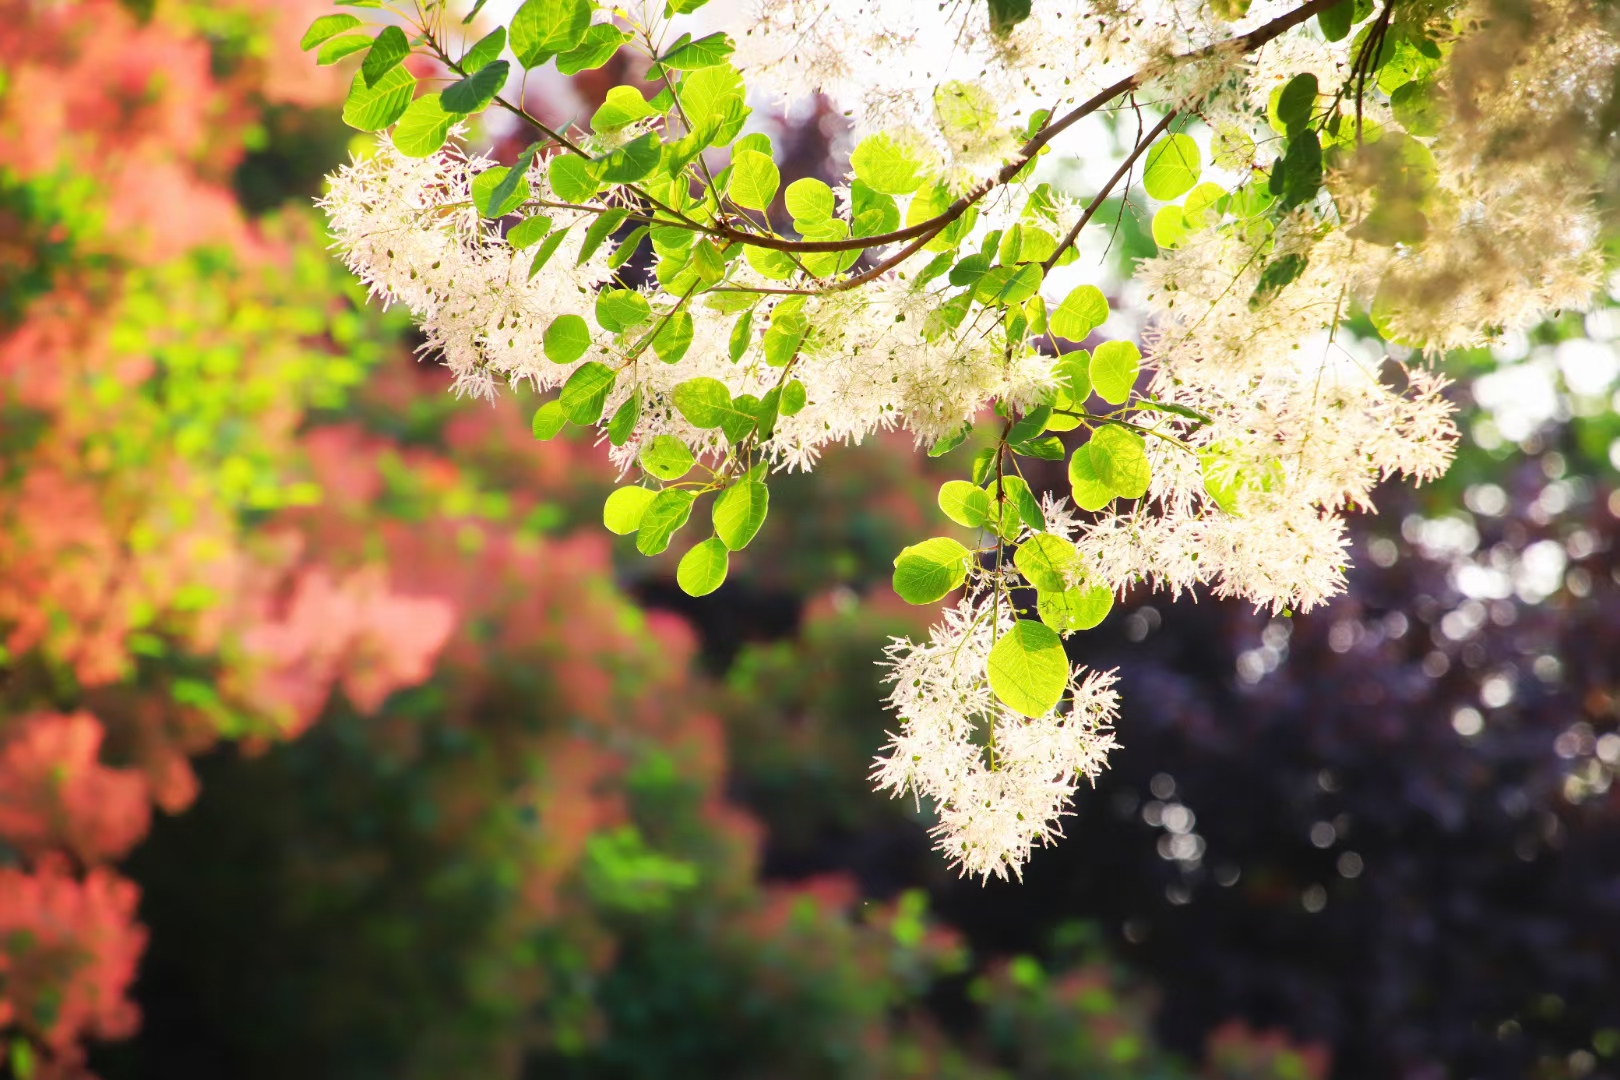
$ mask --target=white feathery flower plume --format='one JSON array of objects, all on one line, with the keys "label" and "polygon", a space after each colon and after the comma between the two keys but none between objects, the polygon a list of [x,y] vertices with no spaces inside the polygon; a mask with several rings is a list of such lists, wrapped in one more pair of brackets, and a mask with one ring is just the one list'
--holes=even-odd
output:
[{"label": "white feathery flower plume", "polygon": [[923,644],[897,638],[886,650],[893,690],[887,700],[902,724],[872,773],[877,788],[898,795],[908,791],[935,800],[938,820],[932,831],[938,849],[967,875],[1020,876],[1033,848],[1061,835],[1060,819],[1079,781],[1096,777],[1115,745],[1112,726],[1118,712],[1113,674],[1073,669],[1067,699],[1041,717],[1026,717],[1002,705],[990,689],[986,674],[989,653],[997,638],[1012,627],[1012,614],[987,592],[948,609]]}]

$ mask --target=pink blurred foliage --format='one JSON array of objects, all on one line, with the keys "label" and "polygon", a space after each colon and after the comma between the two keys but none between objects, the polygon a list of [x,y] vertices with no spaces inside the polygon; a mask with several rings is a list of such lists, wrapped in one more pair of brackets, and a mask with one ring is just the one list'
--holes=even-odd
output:
[{"label": "pink blurred foliage", "polygon": [[[393,689],[426,679],[455,618],[447,602],[394,593],[384,565],[329,567],[305,557],[294,531],[262,536],[244,526],[205,463],[174,448],[158,414],[129,409],[157,370],[151,353],[115,340],[130,273],[163,267],[201,245],[228,250],[246,275],[168,300],[205,314],[191,321],[201,327],[222,298],[246,311],[276,299],[252,293],[284,272],[296,246],[313,247],[311,229],[250,223],[229,185],[263,101],[331,102],[342,83],[298,54],[292,25],[329,6],[321,0],[264,8],[246,3],[212,4],[211,18],[231,8],[268,23],[268,55],[219,76],[208,39],[191,25],[197,5],[163,3],[143,22],[112,0],[0,0],[0,63],[9,83],[0,104],[0,161],[13,181],[68,181],[76,259],[0,333],[0,410],[33,418],[38,432],[11,461],[16,472],[0,498],[0,656],[76,686],[86,707],[63,714],[45,704],[55,692],[14,685],[0,715],[0,841],[20,863],[0,870],[0,1029],[38,1045],[36,1077],[79,1076],[84,1038],[126,1038],[139,1022],[126,995],[145,937],[134,921],[137,889],[103,864],[125,854],[149,828],[152,803],[178,813],[197,795],[189,758],[218,739],[220,716],[243,715],[263,733],[292,736],[313,720],[335,684],[362,710],[375,710]],[[298,334],[244,343],[235,320],[215,317],[222,344],[241,350],[284,395],[256,412],[257,436],[295,470],[304,407],[276,364],[293,371],[311,344]],[[225,712],[133,683],[135,639],[150,628],[218,667]],[[29,269],[27,244],[8,236],[0,255]]]},{"label": "pink blurred foliage", "polygon": [[73,4],[42,3],[37,0],[0,0],[0,52],[10,77],[7,99],[29,103],[0,111],[0,159],[23,174],[43,174],[65,169],[94,174],[104,201],[99,209],[110,240],[123,256],[155,261],[170,258],[206,241],[248,247],[246,224],[225,182],[240,153],[240,140],[225,133],[251,118],[240,94],[220,95],[210,73],[210,54],[206,40],[176,34],[160,19],[142,24],[115,0],[86,0]]},{"label": "pink blurred foliage", "polygon": [[323,566],[301,566],[289,575],[285,597],[259,597],[259,608],[238,611],[245,624],[239,640],[247,662],[227,678],[232,695],[276,715],[283,737],[296,737],[318,716],[334,683],[339,685],[360,712],[374,713],[394,690],[422,682],[431,672],[435,658],[449,636],[456,614],[446,601],[405,596],[391,592],[387,568],[374,564],[340,575]]},{"label": "pink blurred foliage", "polygon": [[0,938],[9,944],[0,954],[0,978],[6,993],[0,1000],[0,1026],[21,1031],[54,1053],[36,1077],[77,1076],[83,1056],[79,1044],[87,1037],[110,1039],[127,1037],[138,1027],[138,1013],[124,996],[145,944],[145,932],[134,922],[139,890],[106,868],[96,868],[76,878],[58,856],[41,859],[31,873],[0,867]]},{"label": "pink blurred foliage", "polygon": [[[524,899],[489,930],[516,948],[542,927],[563,926],[599,970],[613,960],[614,938],[576,882],[592,836],[628,822],[626,775],[651,752],[699,793],[699,814],[721,871],[704,885],[756,914],[734,927],[750,940],[781,933],[785,913],[808,904],[828,926],[844,918],[854,893],[848,880],[758,893],[759,824],[724,800],[725,733],[692,669],[694,634],[674,615],[640,612],[614,585],[610,543],[598,532],[553,537],[522,523],[558,501],[596,496],[611,477],[601,454],[583,442],[556,441],[538,454],[521,406],[465,407],[442,425],[441,445],[406,444],[353,423],[308,427],[298,365],[344,351],[319,317],[244,343],[239,326],[292,304],[276,291],[298,257],[320,246],[312,226],[247,218],[229,185],[264,103],[331,104],[345,80],[295,49],[298,32],[329,0],[274,5],[161,0],[145,22],[112,0],[0,0],[0,63],[10,82],[0,102],[0,163],[25,181],[67,176],[85,182],[77,242],[87,256],[61,271],[14,325],[0,324],[0,408],[38,417],[39,433],[15,459],[16,482],[0,490],[0,639],[9,660],[76,687],[84,707],[61,713],[49,691],[9,690],[0,703],[0,839],[20,860],[0,871],[0,1037],[24,1037],[43,1050],[36,1077],[81,1076],[83,1040],[128,1037],[140,1019],[127,994],[144,942],[134,885],[108,868],[148,831],[152,804],[179,813],[198,793],[190,759],[227,734],[255,747],[298,735],[343,702],[365,717],[377,752],[409,758],[422,727],[394,696],[430,680],[444,683],[443,709],[490,745],[436,780],[446,843],[495,846]],[[158,419],[134,409],[160,368],[154,355],[177,330],[163,317],[139,347],[120,341],[116,321],[137,272],[157,272],[201,246],[227,250],[243,274],[161,292],[166,307],[247,313],[204,324],[222,345],[244,353],[242,379],[260,376],[280,394],[251,415],[256,449],[323,492],[319,504],[278,509],[250,527],[219,487],[220,465],[185,456]],[[264,49],[222,76],[192,18],[200,10],[262,18]],[[423,396],[443,394],[441,373],[400,356],[366,385],[366,408],[402,413]],[[521,845],[484,824],[513,799],[534,809],[546,828]],[[548,725],[503,698],[496,671],[517,669],[538,681]],[[167,670],[138,682],[151,641],[204,667],[188,684]],[[537,966],[512,964],[497,991],[529,1002],[548,992]],[[140,451],[115,454],[109,430]],[[51,1018],[38,1010],[49,997],[62,1003]]]},{"label": "pink blurred foliage", "polygon": [[105,733],[100,722],[85,711],[69,714],[36,713],[10,722],[0,749],[0,836],[26,854],[37,855],[60,846],[87,864],[124,855],[145,832],[150,818],[148,786],[139,771],[104,766],[97,758]]}]

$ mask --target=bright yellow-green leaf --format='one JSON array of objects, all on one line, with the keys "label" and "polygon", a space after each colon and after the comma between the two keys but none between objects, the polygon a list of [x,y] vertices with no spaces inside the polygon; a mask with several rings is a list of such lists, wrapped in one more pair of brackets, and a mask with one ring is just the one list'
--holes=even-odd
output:
[{"label": "bright yellow-green leaf", "polygon": [[551,219],[544,215],[536,215],[524,219],[512,227],[506,234],[506,240],[515,250],[523,250],[542,240],[550,231],[552,224]]},{"label": "bright yellow-green leaf", "polygon": [[1122,404],[1127,401],[1140,372],[1140,352],[1133,341],[1109,341],[1094,349],[1089,368],[1090,381],[1096,393],[1111,404]]},{"label": "bright yellow-green leaf", "polygon": [[[1098,478],[1117,496],[1134,499],[1142,497],[1149,487],[1151,472],[1142,436],[1121,426],[1109,424],[1095,431],[1088,443],[1092,465]],[[1071,461],[1071,476],[1074,468]]]},{"label": "bright yellow-green leaf", "polygon": [[510,185],[510,194],[497,206],[491,204],[497,189],[508,176],[510,169],[505,166],[495,166],[475,176],[471,185],[471,192],[474,204],[485,218],[498,219],[509,215],[531,196],[530,187],[527,178],[520,177],[515,185]]},{"label": "bright yellow-green leaf", "polygon": [[682,558],[677,567],[677,583],[684,592],[692,596],[703,596],[713,592],[724,582],[728,571],[729,553],[727,547],[717,538],[710,538],[692,547]]},{"label": "bright yellow-green leaf", "polygon": [[641,92],[630,86],[616,86],[608,91],[605,100],[592,117],[591,128],[598,133],[614,131],[636,121],[658,115],[642,96]]},{"label": "bright yellow-green leaf", "polygon": [[1061,591],[1069,587],[1069,580],[1078,568],[1078,556],[1074,544],[1053,535],[1042,533],[1031,537],[1018,547],[1014,559],[1017,568],[1031,584],[1041,591]]},{"label": "bright yellow-green leaf", "polygon": [[362,33],[344,35],[327,41],[321,47],[317,55],[317,66],[328,66],[350,55],[371,47],[373,40],[370,35]]},{"label": "bright yellow-green leaf", "polygon": [[663,322],[654,335],[652,344],[655,352],[664,363],[674,364],[683,358],[693,341],[695,332],[693,318],[686,310],[672,312]]},{"label": "bright yellow-green leaf", "polygon": [[617,535],[627,535],[638,531],[644,513],[657,494],[654,490],[637,486],[628,486],[616,489],[608,497],[604,505],[603,516],[604,526]]},{"label": "bright yellow-green leaf", "polygon": [[946,482],[939,490],[937,500],[940,508],[948,518],[961,525],[972,528],[982,527],[986,522],[990,512],[990,497],[985,490],[969,482],[959,480]]},{"label": "bright yellow-green leaf", "polygon": [[442,108],[439,93],[429,93],[415,99],[399,119],[393,133],[393,143],[403,156],[421,158],[433,154],[442,147],[450,129],[457,117]]},{"label": "bright yellow-green leaf", "polygon": [[384,72],[370,86],[365,82],[362,73],[355,76],[343,108],[343,120],[349,126],[362,131],[378,131],[396,122],[411,104],[417,81],[403,66],[395,66]]},{"label": "bright yellow-green leaf", "polygon": [[1179,245],[1191,231],[1186,213],[1181,206],[1171,204],[1160,208],[1155,214],[1152,220],[1151,229],[1153,240],[1160,248],[1173,248]]},{"label": "bright yellow-green leaf", "polygon": [[581,203],[590,198],[600,188],[600,182],[591,169],[591,163],[575,154],[561,153],[552,156],[547,165],[547,174],[550,185],[559,198],[566,202]]},{"label": "bright yellow-green leaf", "polygon": [[1060,632],[1080,631],[1090,629],[1101,623],[1113,606],[1113,591],[1104,585],[1075,587],[1058,592],[1038,592],[1037,609],[1043,623]]},{"label": "bright yellow-green leaf", "polygon": [[643,446],[639,455],[640,464],[646,471],[660,480],[673,481],[686,474],[695,465],[695,458],[687,446],[679,438],[669,435],[659,435],[650,440]]},{"label": "bright yellow-green leaf", "polygon": [[789,185],[784,196],[785,204],[790,215],[798,222],[810,224],[826,220],[834,215],[835,201],[832,189],[824,182],[811,176],[795,181]]},{"label": "bright yellow-green leaf", "polygon": [[361,25],[361,20],[352,14],[343,13],[323,15],[317,18],[310,24],[300,41],[300,49],[306,51],[350,29]]},{"label": "bright yellow-green leaf", "polygon": [[636,547],[641,553],[649,556],[658,554],[666,549],[672,537],[688,521],[695,496],[689,489],[667,488],[657,493],[643,512],[637,534]]},{"label": "bright yellow-green leaf", "polygon": [[759,151],[745,150],[734,155],[729,183],[728,194],[733,201],[745,208],[763,211],[769,207],[774,199],[780,183],[780,173],[774,162]]},{"label": "bright yellow-green leaf", "polygon": [[445,88],[441,96],[441,104],[448,113],[467,114],[482,111],[505,86],[509,74],[510,66],[509,61],[497,59],[490,62],[471,74]]},{"label": "bright yellow-green leaf", "polygon": [[753,480],[744,479],[724,490],[715,500],[712,511],[712,520],[718,537],[730,550],[741,550],[753,539],[765,520],[769,510],[769,492],[766,485]]},{"label": "bright yellow-green leaf", "polygon": [[937,536],[906,548],[895,558],[893,584],[896,593],[909,604],[926,604],[936,602],[965,582],[971,552],[957,541]]},{"label": "bright yellow-green leaf", "polygon": [[1049,327],[1053,334],[1071,341],[1082,341],[1097,327],[1108,319],[1109,309],[1106,298],[1098,287],[1088,284],[1077,287],[1068,294],[1059,306],[1049,313]]},{"label": "bright yellow-green leaf", "polygon": [[713,378],[698,377],[676,385],[671,394],[676,408],[687,421],[697,428],[708,429],[719,427],[732,408],[731,396],[725,384]]},{"label": "bright yellow-green leaf", "polygon": [[522,65],[529,68],[537,67],[559,53],[570,51],[581,44],[590,25],[591,7],[587,0],[527,0],[514,15],[510,24],[510,42],[514,54]]},{"label": "bright yellow-green leaf", "polygon": [[1015,712],[1031,717],[1043,716],[1059,703],[1068,684],[1070,668],[1061,640],[1056,632],[1041,623],[1030,620],[1019,620],[993,646],[988,659],[988,676],[991,689],[1002,703]]},{"label": "bright yellow-green leaf", "polygon": [[543,348],[548,359],[557,364],[570,364],[580,359],[591,346],[590,328],[582,316],[574,314],[565,314],[557,317],[548,326],[543,337]]},{"label": "bright yellow-green leaf", "polygon": [[592,361],[582,365],[574,371],[560,392],[559,399],[570,421],[580,425],[595,424],[601,417],[606,397],[616,381],[616,376],[612,369],[601,363]]},{"label": "bright yellow-green leaf", "polygon": [[545,403],[538,408],[533,418],[531,428],[535,438],[547,441],[556,436],[568,421],[568,416],[560,400],[553,400]]},{"label": "bright yellow-green leaf", "polygon": [[1091,447],[1089,442],[1076,449],[1070,460],[1068,472],[1075,504],[1088,511],[1100,510],[1109,504],[1116,497],[1113,489],[1101,479],[1093,463]]},{"label": "bright yellow-green leaf", "polygon": [[1198,181],[1202,169],[1201,154],[1196,141],[1190,136],[1183,134],[1174,134],[1162,138],[1146,154],[1143,176],[1143,185],[1149,196],[1162,201],[1174,200],[1190,190]]},{"label": "bright yellow-green leaf", "polygon": [[851,157],[851,164],[858,179],[877,192],[892,195],[905,195],[916,191],[921,181],[921,166],[914,155],[889,135],[880,133],[868,136],[857,145]]}]

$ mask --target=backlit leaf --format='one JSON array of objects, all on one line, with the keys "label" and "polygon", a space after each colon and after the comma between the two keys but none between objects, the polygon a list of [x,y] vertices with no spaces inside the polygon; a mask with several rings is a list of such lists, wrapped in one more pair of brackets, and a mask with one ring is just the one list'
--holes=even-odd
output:
[{"label": "backlit leaf", "polygon": [[1031,717],[1043,716],[1059,703],[1068,684],[1070,670],[1060,637],[1051,628],[1031,620],[1019,620],[993,645],[988,660],[988,675],[991,689],[1002,703],[1015,712]]}]

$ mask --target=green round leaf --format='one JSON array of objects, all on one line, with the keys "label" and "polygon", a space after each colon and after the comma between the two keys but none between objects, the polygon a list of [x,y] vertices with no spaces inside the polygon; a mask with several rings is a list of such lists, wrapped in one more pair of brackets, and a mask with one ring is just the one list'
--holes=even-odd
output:
[{"label": "green round leaf", "polygon": [[1117,425],[1107,425],[1095,431],[1087,445],[1091,452],[1091,461],[1098,477],[1117,496],[1134,499],[1142,497],[1148,489],[1151,477],[1150,467],[1146,456],[1144,440],[1140,435]]},{"label": "green round leaf", "polygon": [[1168,205],[1159,209],[1152,218],[1151,230],[1154,243],[1162,248],[1173,248],[1179,245],[1193,229],[1182,206]]},{"label": "green round leaf", "polygon": [[500,57],[505,48],[507,37],[505,26],[497,26],[494,30],[476,42],[464,55],[458,65],[463,72],[475,72]]},{"label": "green round leaf", "polygon": [[616,149],[596,163],[598,174],[602,179],[611,183],[634,183],[651,173],[661,160],[663,149],[658,133],[649,132]]},{"label": "green round leaf", "polygon": [[1042,621],[1055,630],[1062,632],[1087,630],[1099,625],[1112,608],[1114,600],[1113,591],[1106,586],[1083,586],[1056,592],[1043,591],[1038,594],[1037,609]]},{"label": "green round leaf", "polygon": [[595,23],[588,28],[580,45],[557,58],[558,71],[565,75],[572,75],[584,70],[596,69],[605,64],[624,43],[632,40],[632,36],[609,23]]},{"label": "green round leaf", "polygon": [[1247,172],[1255,160],[1256,146],[1252,137],[1241,128],[1223,125],[1217,128],[1211,143],[1212,162],[1217,166],[1234,172]]},{"label": "green round leaf", "polygon": [[743,480],[724,490],[715,500],[712,511],[712,520],[718,537],[730,550],[741,550],[753,539],[766,519],[769,506],[769,491],[765,484],[751,480]]},{"label": "green round leaf", "polygon": [[616,374],[604,364],[592,361],[582,365],[574,371],[561,390],[559,400],[569,420],[576,424],[587,425],[596,423],[601,417],[606,397],[616,381]]},{"label": "green round leaf", "polygon": [[1102,325],[1108,318],[1109,308],[1105,295],[1095,285],[1080,285],[1070,292],[1060,305],[1049,313],[1048,323],[1050,331],[1057,336],[1076,342],[1082,341],[1098,326]]},{"label": "green round leaf", "polygon": [[745,208],[763,211],[767,209],[774,199],[780,183],[780,173],[774,162],[764,154],[753,150],[744,150],[735,153],[731,166],[728,193],[732,201]]},{"label": "green round leaf", "polygon": [[1354,3],[1350,0],[1343,1],[1318,13],[1317,18],[1319,28],[1324,38],[1330,42],[1340,41],[1348,35],[1354,20]]},{"label": "green round leaf", "polygon": [[636,547],[641,553],[649,556],[658,554],[666,549],[673,535],[687,523],[695,496],[690,490],[670,488],[658,492],[646,508],[642,516],[637,534]]},{"label": "green round leaf", "polygon": [[971,552],[957,541],[937,536],[903,549],[894,562],[893,586],[896,593],[909,604],[926,604],[936,602],[965,582]]},{"label": "green round leaf", "polygon": [[632,395],[623,401],[606,426],[610,444],[616,447],[624,445],[628,440],[641,414],[641,390],[637,388]]},{"label": "green round leaf", "polygon": [[1067,686],[1070,672],[1069,663],[1058,634],[1047,626],[1032,620],[1020,620],[993,645],[988,660],[988,676],[991,689],[1002,703],[1017,713],[1031,717],[1043,716],[1059,703]]},{"label": "green round leaf", "polygon": [[1019,304],[1036,294],[1043,277],[1042,266],[1034,263],[1027,263],[1017,267],[996,266],[989,271],[976,283],[973,292],[974,298],[984,304],[1007,307]]},{"label": "green round leaf", "polygon": [[348,56],[372,46],[373,40],[369,35],[362,33],[345,35],[331,39],[323,44],[317,55],[317,66],[328,66]]},{"label": "green round leaf", "polygon": [[[474,204],[484,218],[499,219],[510,214],[530,197],[530,187],[526,177],[520,175],[515,184],[503,185],[512,169],[505,166],[495,166],[476,175],[471,183],[471,192]],[[504,186],[508,189],[508,195],[497,205],[493,202],[499,188]]]},{"label": "green round leaf", "polygon": [[674,386],[672,394],[674,405],[688,422],[701,429],[719,428],[732,407],[731,395],[725,385],[718,380],[700,376]]},{"label": "green round leaf", "polygon": [[1069,587],[1069,580],[1078,566],[1078,557],[1074,544],[1049,534],[1038,534],[1025,541],[1016,551],[1014,561],[1018,569],[1029,582],[1040,591],[1063,591]]},{"label": "green round leaf", "polygon": [[1241,503],[1244,490],[1243,478],[1240,472],[1230,466],[1230,461],[1219,455],[1208,453],[1201,456],[1201,472],[1206,492],[1221,510],[1234,516],[1240,516],[1242,511]]},{"label": "green round leaf", "polygon": [[672,481],[686,474],[695,465],[695,457],[688,448],[679,438],[669,435],[659,435],[648,441],[641,449],[639,460],[645,470],[660,480]]},{"label": "green round leaf", "polygon": [[823,221],[832,217],[835,210],[835,201],[832,189],[824,182],[811,176],[796,181],[789,185],[784,195],[784,199],[788,212],[797,222],[812,223]]},{"label": "green round leaf", "polygon": [[716,32],[696,40],[689,40],[689,35],[685,35],[657,61],[667,68],[690,71],[717,66],[726,62],[735,51],[735,45],[724,32]]},{"label": "green round leaf", "polygon": [[1093,388],[1090,376],[1091,353],[1086,350],[1079,350],[1064,355],[1057,365],[1056,371],[1062,381],[1062,388],[1076,406],[1083,407],[1092,394]]},{"label": "green round leaf", "polygon": [[711,538],[692,547],[681,559],[677,568],[677,583],[684,592],[692,596],[702,596],[714,592],[724,581],[727,574],[729,558],[728,547],[717,538]]},{"label": "green round leaf", "polygon": [[660,360],[673,365],[682,359],[694,340],[694,322],[690,313],[684,310],[674,312],[664,319],[654,335],[652,345]]},{"label": "green round leaf", "polygon": [[616,86],[608,91],[604,103],[597,109],[590,122],[592,130],[599,133],[614,131],[636,121],[658,115],[658,111],[649,105],[639,90],[629,86]]},{"label": "green round leaf", "polygon": [[598,180],[591,170],[591,162],[574,154],[562,153],[552,156],[547,165],[548,182],[557,196],[565,202],[582,203],[594,195],[600,186]]},{"label": "green round leaf", "polygon": [[457,118],[442,107],[439,93],[429,93],[415,99],[398,120],[393,133],[393,141],[397,150],[407,157],[421,158],[433,154],[443,146],[450,128]]},{"label": "green round leaf", "polygon": [[[999,481],[999,488],[1006,493],[1006,502],[1017,511],[1016,518],[1035,532],[1045,532],[1046,522],[1038,500],[1025,480],[1016,475],[1006,475]],[[1016,535],[1016,522],[1008,521],[1002,531],[1003,536],[1009,538]],[[997,484],[993,483],[987,489],[993,504],[996,500]]]},{"label": "green round leaf", "polygon": [[807,405],[807,392],[802,381],[795,379],[789,381],[783,389],[780,407],[781,416],[794,416]]},{"label": "green round leaf", "polygon": [[1151,197],[1163,201],[1173,200],[1190,190],[1197,182],[1201,173],[1201,153],[1196,141],[1190,136],[1183,134],[1173,134],[1162,139],[1149,149],[1145,159],[1143,178],[1143,187]]},{"label": "green round leaf", "polygon": [[784,252],[746,244],[744,248],[744,256],[750,268],[770,280],[786,280],[798,269],[791,256]]},{"label": "green round leaf", "polygon": [[1281,122],[1285,133],[1303,130],[1310,123],[1318,94],[1318,82],[1315,75],[1307,72],[1294,76],[1276,95],[1275,110],[1277,119]]},{"label": "green round leaf", "polygon": [[745,393],[736,396],[733,400],[733,408],[722,422],[721,429],[730,443],[738,443],[754,431],[756,426],[756,416],[761,404],[757,397]]},{"label": "green round leaf", "polygon": [[533,418],[531,428],[535,438],[548,441],[557,435],[568,421],[568,416],[560,400],[554,399],[543,404],[538,408]]},{"label": "green round leaf", "polygon": [[544,215],[537,215],[523,219],[506,232],[506,240],[516,250],[523,250],[542,240],[551,230],[552,220]]},{"label": "green round leaf", "polygon": [[971,528],[982,527],[986,522],[990,512],[990,497],[986,491],[974,484],[964,481],[949,481],[941,487],[938,494],[938,504],[947,517],[959,524]]},{"label": "green round leaf", "polygon": [[590,25],[591,5],[587,0],[527,0],[513,16],[510,25],[511,47],[519,62],[527,68],[537,67],[559,53],[570,51],[581,44]]},{"label": "green round leaf", "polygon": [[651,308],[645,296],[633,290],[623,289],[607,289],[598,294],[595,307],[597,322],[604,329],[614,332],[620,332],[643,323],[651,317]]},{"label": "green round leaf", "polygon": [[603,508],[603,523],[610,531],[618,535],[627,535],[638,531],[645,512],[658,493],[650,489],[637,486],[616,488],[608,497]]},{"label": "green round leaf", "polygon": [[1078,448],[1071,457],[1068,472],[1075,504],[1088,511],[1097,511],[1108,505],[1115,497],[1112,488],[1100,478],[1094,466],[1091,447],[1089,443]]},{"label": "green round leaf", "polygon": [[946,141],[959,144],[971,143],[994,132],[999,122],[1000,104],[986,88],[976,83],[953,80],[937,86],[933,95],[936,119]]},{"label": "green round leaf", "polygon": [[1097,394],[1112,404],[1122,404],[1126,402],[1140,372],[1140,351],[1132,341],[1110,341],[1099,346],[1093,353],[1089,368],[1090,381]]},{"label": "green round leaf", "polygon": [[590,347],[591,339],[589,327],[584,318],[576,314],[565,314],[557,317],[549,324],[543,336],[543,348],[546,355],[553,363],[568,364],[578,361]]},{"label": "green round leaf", "polygon": [[446,88],[442,93],[441,103],[447,112],[461,114],[478,112],[485,108],[504,87],[508,78],[510,66],[507,60],[493,60],[469,75]]},{"label": "green round leaf", "polygon": [[857,145],[851,157],[851,164],[858,178],[875,192],[893,195],[905,195],[916,191],[921,182],[920,165],[914,157],[890,136],[881,133],[868,136]]},{"label": "green round leaf", "polygon": [[300,40],[300,50],[307,51],[345,31],[361,25],[361,19],[351,14],[343,13],[318,16],[310,25]]},{"label": "green round leaf", "polygon": [[1214,205],[1228,193],[1221,185],[1210,182],[1203,182],[1196,186],[1188,195],[1184,201],[1183,206],[1188,218],[1189,228],[1200,228],[1203,223],[1201,213]]},{"label": "green round leaf", "polygon": [[1441,103],[1436,100],[1433,83],[1414,81],[1405,84],[1396,89],[1391,96],[1391,105],[1396,119],[1410,134],[1425,137],[1438,135],[1445,118]]},{"label": "green round leaf", "polygon": [[383,73],[369,86],[360,73],[355,76],[343,108],[343,120],[349,126],[362,131],[378,131],[398,121],[410,105],[418,81],[403,66],[394,66]]}]

